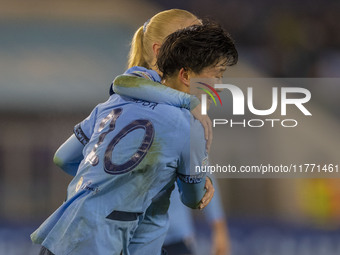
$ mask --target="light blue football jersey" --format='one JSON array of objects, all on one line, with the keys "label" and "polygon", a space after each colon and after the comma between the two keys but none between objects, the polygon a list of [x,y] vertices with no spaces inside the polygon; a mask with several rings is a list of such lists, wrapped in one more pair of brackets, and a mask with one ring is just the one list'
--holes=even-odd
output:
[{"label": "light blue football jersey", "polygon": [[[83,151],[84,158],[81,162],[75,177],[68,186],[67,199],[31,236],[33,242],[41,244],[46,247],[55,254],[121,254],[130,254],[128,246],[136,230],[147,217],[146,211],[153,201],[167,210],[170,195],[175,179],[180,178],[179,184],[183,202],[192,207],[196,206],[205,193],[204,187],[205,179],[201,173],[195,176],[190,175],[190,169],[202,164],[206,157],[205,144],[203,128],[199,122],[193,118],[188,110],[168,105],[133,99],[116,95],[112,95],[105,103],[99,104],[85,120],[75,127],[75,133],[79,140],[85,145]],[[191,183],[196,191],[187,197],[185,183]],[[122,82],[138,82],[139,77],[121,77]]]}]

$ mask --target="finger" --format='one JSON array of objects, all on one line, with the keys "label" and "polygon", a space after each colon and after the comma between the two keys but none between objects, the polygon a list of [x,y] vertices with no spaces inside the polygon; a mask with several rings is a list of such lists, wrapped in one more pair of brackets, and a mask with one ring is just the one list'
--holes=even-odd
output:
[{"label": "finger", "polygon": [[210,178],[206,176],[205,178],[206,182],[205,180],[205,184],[204,188],[207,190],[214,188],[213,187],[213,186],[212,182]]},{"label": "finger", "polygon": [[207,152],[209,152],[211,147],[213,136],[212,123],[209,117],[208,116],[207,122],[208,120],[208,125],[207,123],[208,129],[208,139],[206,139],[207,141],[207,147],[206,145]]},{"label": "finger", "polygon": [[211,136],[209,135],[208,139],[205,140],[207,140],[206,145],[206,150],[208,154],[210,151],[211,146],[212,142]]},{"label": "finger", "polygon": [[202,199],[201,203],[199,207],[201,209],[202,209],[208,205],[212,199],[213,198],[214,190],[215,189],[210,189],[212,190],[207,191],[203,198]]},{"label": "finger", "polygon": [[206,192],[203,197],[201,201],[201,203],[199,208],[202,209],[210,202],[214,194],[214,187],[210,178],[206,177],[206,179],[204,188],[206,189]]},{"label": "finger", "polygon": [[205,203],[206,200],[207,202],[212,195],[211,192],[212,194],[211,190],[207,190],[203,197],[201,201],[203,202],[201,203]]},{"label": "finger", "polygon": [[199,209],[204,209],[210,202],[211,201],[213,196],[209,195],[206,200],[201,199],[203,200],[202,201],[199,207]]},{"label": "finger", "polygon": [[202,124],[204,128],[205,138],[205,140],[208,140],[210,136],[209,131],[210,133],[210,130],[209,123],[205,121],[203,121]]},{"label": "finger", "polygon": [[214,193],[214,191],[215,191],[213,186],[210,180],[208,181],[210,181],[210,185],[208,189],[207,190],[206,194],[209,200],[210,199],[213,197]]},{"label": "finger", "polygon": [[213,137],[213,133],[212,122],[210,118],[208,118],[209,130],[210,139],[211,141]]},{"label": "finger", "polygon": [[209,203],[212,198],[213,198],[214,192],[214,188],[210,189],[207,195],[207,199],[204,200],[204,204],[205,204]]},{"label": "finger", "polygon": [[214,196],[210,194],[207,198],[207,199],[203,201],[205,202],[202,202],[202,205],[207,206],[209,204],[213,197]]}]

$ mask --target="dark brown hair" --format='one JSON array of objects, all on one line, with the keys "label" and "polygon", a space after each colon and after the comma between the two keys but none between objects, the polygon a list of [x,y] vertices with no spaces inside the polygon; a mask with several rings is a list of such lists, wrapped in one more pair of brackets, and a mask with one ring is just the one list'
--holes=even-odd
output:
[{"label": "dark brown hair", "polygon": [[219,24],[205,21],[203,25],[195,25],[176,31],[168,36],[161,47],[157,59],[157,65],[159,69],[163,74],[163,79],[174,74],[182,68],[188,69],[198,74],[205,68],[216,64],[222,60],[226,60],[226,65],[231,66],[236,64],[238,60],[238,53],[235,47],[233,39],[230,36]]}]

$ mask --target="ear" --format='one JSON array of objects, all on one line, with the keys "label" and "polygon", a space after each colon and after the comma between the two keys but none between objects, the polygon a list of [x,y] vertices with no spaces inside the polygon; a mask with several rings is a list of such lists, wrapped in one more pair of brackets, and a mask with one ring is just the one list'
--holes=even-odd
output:
[{"label": "ear", "polygon": [[153,51],[155,59],[156,58],[157,58],[161,45],[158,43],[154,43],[152,46]]},{"label": "ear", "polygon": [[181,82],[182,84],[188,88],[189,88],[190,84],[190,76],[189,71],[183,68],[181,68],[178,73],[178,78]]}]

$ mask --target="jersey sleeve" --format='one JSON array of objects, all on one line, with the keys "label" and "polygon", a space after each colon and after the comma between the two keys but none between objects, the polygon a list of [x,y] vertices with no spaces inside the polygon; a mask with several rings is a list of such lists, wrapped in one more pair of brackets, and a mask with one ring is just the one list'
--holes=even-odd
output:
[{"label": "jersey sleeve", "polygon": [[94,131],[94,128],[96,119],[97,111],[97,106],[91,113],[88,117],[81,122],[76,125],[75,124],[74,130],[73,130],[76,137],[84,146],[88,143]]},{"label": "jersey sleeve", "polygon": [[205,172],[202,172],[200,166],[207,161],[207,153],[205,149],[205,144],[203,128],[200,123],[191,116],[191,122],[190,135],[183,139],[184,141],[183,147],[180,160],[179,165],[177,172],[177,182],[182,203],[189,207],[194,209],[197,208],[206,191],[204,187],[205,185],[206,176]]},{"label": "jersey sleeve", "polygon": [[75,176],[78,169],[79,165],[83,158],[82,152],[84,147],[89,141],[90,137],[91,137],[94,130],[95,123],[97,112],[97,106],[86,119],[76,125],[73,130],[74,134],[66,141],[59,147],[54,156],[53,160],[55,164],[67,173],[73,176]]},{"label": "jersey sleeve", "polygon": [[134,73],[133,73],[126,75],[126,74],[118,76],[113,82],[112,86],[112,90],[116,93],[120,95],[144,100],[158,103],[162,103],[172,105],[178,107],[185,108],[191,110],[200,104],[199,99],[195,96],[173,89],[158,82],[153,81],[139,76],[134,76]]}]

